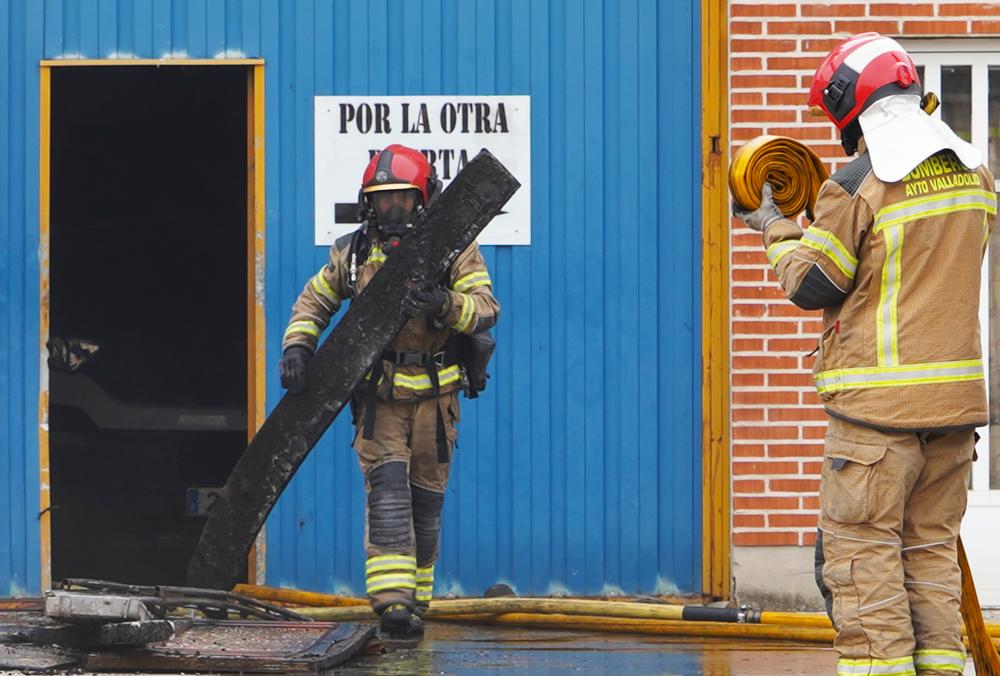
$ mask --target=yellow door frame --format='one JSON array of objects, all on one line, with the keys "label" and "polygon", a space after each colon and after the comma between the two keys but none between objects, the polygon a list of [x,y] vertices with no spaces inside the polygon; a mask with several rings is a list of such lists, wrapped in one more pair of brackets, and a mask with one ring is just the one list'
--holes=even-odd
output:
[{"label": "yellow door frame", "polygon": [[702,244],[702,506],[703,524],[702,585],[704,594],[721,599],[729,598],[731,591],[731,531],[729,438],[730,434],[729,359],[729,219],[727,181],[728,146],[728,4],[725,0],[702,0],[701,4]]},{"label": "yellow door frame", "polygon": [[[50,319],[49,293],[50,283],[51,79],[52,68],[90,66],[114,67],[133,66],[239,66],[247,68],[247,104],[247,327],[248,343],[247,366],[247,411],[248,439],[253,437],[265,418],[265,340],[264,285],[265,188],[264,59],[88,60],[75,60],[44,60],[40,62],[39,216],[40,240],[40,342],[45,360],[44,347],[49,339]],[[49,394],[47,377],[40,381],[39,406],[39,436],[41,584],[43,590],[51,586],[51,537],[50,452],[48,431]],[[248,562],[248,577],[251,582],[262,582],[264,574],[265,544],[263,530]]]}]

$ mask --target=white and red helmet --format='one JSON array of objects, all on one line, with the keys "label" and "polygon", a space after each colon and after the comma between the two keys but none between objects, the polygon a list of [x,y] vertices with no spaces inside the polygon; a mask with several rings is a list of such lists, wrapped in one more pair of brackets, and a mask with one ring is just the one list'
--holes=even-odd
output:
[{"label": "white and red helmet", "polygon": [[881,180],[891,182],[899,181],[923,160],[942,149],[952,149],[965,166],[972,168],[981,164],[981,154],[977,149],[961,139],[941,120],[923,112],[920,106],[922,90],[916,66],[907,51],[894,39],[872,32],[851,36],[834,47],[816,70],[809,94],[809,105],[822,111],[841,132],[842,145],[849,156],[855,154],[861,137],[865,139],[874,172]]},{"label": "white and red helmet", "polygon": [[820,108],[841,131],[843,143],[848,154],[852,154],[862,133],[857,123],[860,114],[878,100],[894,95],[907,94],[921,95],[921,85],[916,67],[908,53],[893,39],[874,32],[867,32],[850,37],[838,44],[824,59],[815,72],[808,100],[809,105]]}]

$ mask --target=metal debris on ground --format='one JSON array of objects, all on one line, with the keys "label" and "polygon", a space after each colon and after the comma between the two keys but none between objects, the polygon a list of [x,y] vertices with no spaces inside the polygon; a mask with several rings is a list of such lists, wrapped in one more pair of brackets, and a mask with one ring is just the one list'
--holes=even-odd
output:
[{"label": "metal debris on ground", "polygon": [[60,584],[64,590],[84,590],[97,595],[127,595],[141,600],[156,617],[164,618],[168,612],[183,609],[198,611],[206,616],[221,619],[232,613],[242,618],[256,618],[262,620],[309,621],[309,619],[293,611],[239,594],[215,590],[183,587],[130,585],[92,579],[67,579]]},{"label": "metal debris on ground", "polygon": [[89,654],[84,658],[84,665],[91,669],[157,670],[274,673],[314,673],[340,665],[355,655],[371,637],[375,630],[374,625],[316,622],[275,622],[196,620],[178,624],[176,636],[170,640],[126,652],[105,652]]},{"label": "metal debris on ground", "polygon": [[284,673],[313,673],[343,664],[361,649],[376,631],[373,624],[315,622],[292,611],[240,595],[219,591],[176,587],[128,585],[96,580],[66,579],[58,589],[48,592],[45,599],[0,599],[0,670],[53,673],[78,668],[93,669]]}]

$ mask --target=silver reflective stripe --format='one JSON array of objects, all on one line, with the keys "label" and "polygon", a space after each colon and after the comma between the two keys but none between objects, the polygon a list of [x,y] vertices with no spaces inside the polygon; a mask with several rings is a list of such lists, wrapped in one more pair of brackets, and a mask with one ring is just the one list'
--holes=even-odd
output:
[{"label": "silver reflective stripe", "polygon": [[772,267],[776,268],[781,259],[796,248],[799,244],[799,240],[785,240],[773,244],[767,247],[767,256]]},{"label": "silver reflective stripe", "polygon": [[801,240],[803,244],[817,250],[831,260],[849,279],[853,279],[857,269],[858,261],[838,238],[831,233],[811,227],[805,230]]},{"label": "silver reflective stripe", "polygon": [[398,574],[390,574],[388,575],[381,575],[369,576],[366,581],[366,592],[371,593],[388,589],[416,589],[416,584],[412,575]]},{"label": "silver reflective stripe", "polygon": [[994,193],[981,190],[960,190],[950,192],[938,197],[920,198],[899,203],[879,211],[875,216],[873,232],[877,233],[889,226],[903,223],[923,217],[972,209],[982,208],[991,213],[995,213],[997,201]]},{"label": "silver reflective stripe", "polygon": [[377,559],[369,559],[366,563],[366,572],[375,572],[381,570],[393,570],[398,569],[406,571],[412,571],[415,567],[415,559],[406,557],[396,558],[380,557]]},{"label": "silver reflective stripe", "polygon": [[910,676],[916,674],[914,662],[911,657],[884,660],[880,659],[840,659],[837,666],[838,676],[858,674],[871,675]]},{"label": "silver reflective stripe", "polygon": [[889,387],[948,382],[957,382],[983,379],[983,364],[981,359],[962,361],[882,367],[869,367],[853,368],[825,371],[816,374],[815,378],[817,389],[820,393],[864,388]]},{"label": "silver reflective stripe", "polygon": [[903,241],[903,226],[888,228],[885,233],[886,258],[883,267],[880,294],[880,303],[877,318],[878,362],[880,366],[899,364],[897,313],[901,271],[901,252]]},{"label": "silver reflective stripe", "polygon": [[950,650],[918,649],[915,653],[915,663],[917,670],[937,669],[938,670],[963,672],[965,664],[965,656],[962,652]]}]

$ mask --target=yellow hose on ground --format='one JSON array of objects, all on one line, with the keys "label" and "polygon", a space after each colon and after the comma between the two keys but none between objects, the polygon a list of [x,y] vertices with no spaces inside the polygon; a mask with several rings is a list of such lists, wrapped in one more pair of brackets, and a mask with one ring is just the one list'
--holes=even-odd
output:
[{"label": "yellow hose on ground", "polygon": [[286,604],[309,606],[333,607],[348,606],[361,606],[370,607],[369,601],[365,599],[280,588],[242,584],[238,584],[231,590],[234,593],[260,600]]},{"label": "yellow hose on ground", "polygon": [[760,612],[760,624],[768,624],[794,626],[807,626],[823,628],[832,628],[831,622],[828,616],[824,613],[787,612],[767,611]]},{"label": "yellow hose on ground", "polygon": [[785,216],[791,218],[807,209],[812,212],[819,189],[828,176],[825,166],[816,154],[804,144],[794,139],[782,136],[762,135],[744,144],[736,153],[730,166],[729,177],[730,190],[736,203],[744,209],[752,210],[759,207],[761,190],[765,181],[771,183],[775,203]]},{"label": "yellow hose on ground", "polygon": [[809,627],[674,620],[660,620],[555,614],[510,613],[499,615],[476,615],[435,617],[435,620],[484,624],[571,630],[682,636],[782,640],[828,644],[832,643],[834,633],[832,629]]},{"label": "yellow hose on ground", "polygon": [[[684,607],[680,605],[587,599],[496,597],[498,598],[435,599],[424,616],[429,619],[452,622],[463,622],[615,632],[714,637],[736,636],[766,639],[826,642],[832,641],[833,630],[826,614],[761,611],[759,623],[701,622],[681,619]],[[314,619],[329,621],[372,621],[376,618],[366,599],[238,584],[233,591],[252,598],[297,605],[296,612]],[[1000,648],[1000,623],[987,623],[987,631]]]},{"label": "yellow hose on ground", "polygon": [[[560,599],[497,597],[480,599],[443,599],[434,601],[424,615],[427,619],[443,616],[455,617],[470,615],[496,615],[514,613],[557,614],[588,616],[596,615],[622,618],[668,620],[681,620],[684,606],[650,603],[616,602],[588,599]],[[318,619],[330,621],[354,621],[375,618],[370,608],[333,607],[329,608],[305,608],[295,610],[300,614]]]}]

